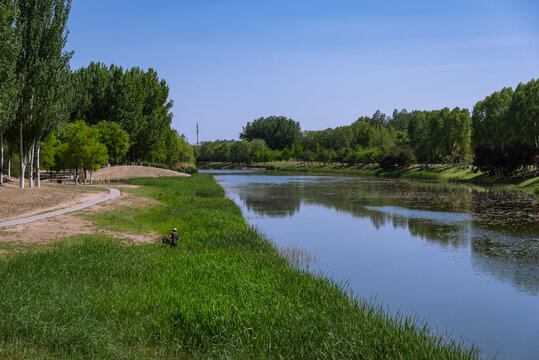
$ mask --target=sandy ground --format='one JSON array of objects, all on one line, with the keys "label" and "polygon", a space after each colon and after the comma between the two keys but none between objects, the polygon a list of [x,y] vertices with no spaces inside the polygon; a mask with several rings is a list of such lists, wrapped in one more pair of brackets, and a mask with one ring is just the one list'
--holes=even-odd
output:
[{"label": "sandy ground", "polygon": [[85,186],[65,185],[42,182],[40,188],[31,188],[19,189],[17,179],[11,179],[0,187],[0,220],[4,221],[32,216],[41,213],[69,207],[81,203],[97,199],[108,195],[108,190]]},{"label": "sandy ground", "polygon": [[104,180],[105,178],[112,179],[121,179],[137,177],[147,177],[170,176],[191,176],[184,173],[180,173],[175,171],[151,167],[141,166],[115,166],[113,167],[100,169],[93,174],[92,177],[93,180]]},{"label": "sandy ground", "polygon": [[[63,238],[75,235],[94,234],[105,234],[118,239],[125,239],[126,243],[151,243],[160,239],[160,235],[155,233],[141,234],[135,234],[127,232],[117,232],[102,228],[91,221],[84,219],[84,215],[106,210],[107,211],[113,211],[120,207],[139,207],[156,205],[161,203],[155,200],[141,197],[122,191],[123,188],[134,186],[116,186],[122,192],[121,196],[115,199],[79,211],[25,224],[0,228],[0,243],[4,242],[14,246],[18,244],[24,245],[41,244],[46,244],[51,243]],[[5,251],[0,250],[0,253],[10,251]]]},{"label": "sandy ground", "polygon": [[[17,246],[32,250],[33,245],[48,244],[69,236],[89,234],[105,234],[118,239],[125,239],[125,243],[151,243],[159,240],[162,235],[153,233],[141,234],[114,231],[109,229],[104,229],[98,224],[86,219],[84,215],[102,211],[111,211],[124,207],[141,207],[159,205],[158,201],[142,197],[123,191],[122,189],[137,187],[132,185],[117,185],[121,192],[120,197],[78,211],[24,224],[4,227],[0,227],[0,253],[22,251]],[[73,206],[73,205],[106,196],[108,190],[90,186],[76,185],[66,185],[42,182],[42,189],[19,189],[16,179],[9,179],[6,184],[0,187],[0,220],[8,220],[27,217],[45,212]],[[120,166],[101,169],[94,174],[93,179],[141,177],[174,176],[190,176],[185,174],[158,168],[135,166]]]}]

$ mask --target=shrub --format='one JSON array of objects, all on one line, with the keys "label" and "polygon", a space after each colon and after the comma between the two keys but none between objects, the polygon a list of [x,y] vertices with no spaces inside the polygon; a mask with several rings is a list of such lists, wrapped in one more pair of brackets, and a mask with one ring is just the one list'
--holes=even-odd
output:
[{"label": "shrub", "polygon": [[387,169],[406,168],[415,163],[416,159],[414,154],[412,150],[409,146],[398,146],[393,150],[386,156],[381,159],[380,164],[381,168]]}]

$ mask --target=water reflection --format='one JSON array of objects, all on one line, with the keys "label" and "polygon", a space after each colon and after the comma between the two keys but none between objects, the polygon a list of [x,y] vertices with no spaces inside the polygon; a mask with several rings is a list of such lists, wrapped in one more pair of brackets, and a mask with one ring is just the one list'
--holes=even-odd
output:
[{"label": "water reflection", "polygon": [[[239,204],[250,223],[258,226],[274,240],[279,249],[304,249],[317,258],[313,270],[326,273],[337,280],[349,282],[351,289],[363,297],[379,299],[393,311],[419,316],[441,331],[446,330],[483,348],[486,355],[492,356],[501,351],[499,358],[539,359],[537,343],[539,308],[539,269],[539,207],[532,197],[519,193],[443,184],[407,181],[384,181],[345,177],[240,175],[218,175],[217,179],[225,188],[227,195]],[[281,251],[283,256],[299,266],[305,266],[305,259],[294,251]]]},{"label": "water reflection", "polygon": [[255,184],[251,190],[244,191],[240,192],[240,197],[245,203],[248,209],[257,214],[277,217],[290,216],[300,210],[303,196],[301,188],[292,184],[286,184],[268,187],[261,184]]},{"label": "water reflection", "polygon": [[499,190],[489,191],[458,186],[406,181],[366,181],[355,178],[299,177],[281,177],[277,182],[275,177],[257,176],[255,181],[237,187],[237,194],[249,210],[259,215],[273,217],[291,216],[300,210],[302,205],[321,205],[326,208],[348,213],[359,218],[368,218],[377,230],[391,225],[394,229],[407,229],[411,235],[420,237],[445,249],[471,249],[472,263],[476,271],[485,273],[513,286],[520,291],[535,295],[539,295],[539,205],[532,196],[526,194]]}]

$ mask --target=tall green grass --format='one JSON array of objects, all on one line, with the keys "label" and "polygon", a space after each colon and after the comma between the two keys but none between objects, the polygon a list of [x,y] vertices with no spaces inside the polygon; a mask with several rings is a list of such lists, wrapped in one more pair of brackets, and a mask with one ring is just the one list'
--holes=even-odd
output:
[{"label": "tall green grass", "polygon": [[0,262],[0,358],[62,358],[143,359],[149,358],[288,359],[469,359],[478,357],[474,348],[467,349],[446,338],[432,335],[421,323],[401,317],[389,315],[379,307],[361,301],[347,293],[346,289],[325,278],[295,268],[257,231],[246,224],[239,209],[231,200],[225,199],[223,191],[209,175],[189,178],[138,179],[132,182],[154,190],[145,192],[167,204],[137,215],[136,220],[164,233],[176,226],[181,234],[180,246],[172,248],[159,244],[128,246],[102,236],[83,236],[69,246],[59,245],[50,251],[20,255]]}]

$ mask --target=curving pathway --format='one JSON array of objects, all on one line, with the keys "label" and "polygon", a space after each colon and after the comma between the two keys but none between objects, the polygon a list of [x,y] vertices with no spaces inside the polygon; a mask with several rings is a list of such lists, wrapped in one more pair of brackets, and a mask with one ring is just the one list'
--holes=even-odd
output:
[{"label": "curving pathway", "polygon": [[0,227],[16,225],[23,224],[63,214],[83,209],[99,203],[113,199],[119,197],[121,193],[118,189],[109,188],[110,194],[102,198],[90,201],[75,205],[71,207],[58,210],[46,213],[25,218],[12,220],[4,222],[0,222]]}]

